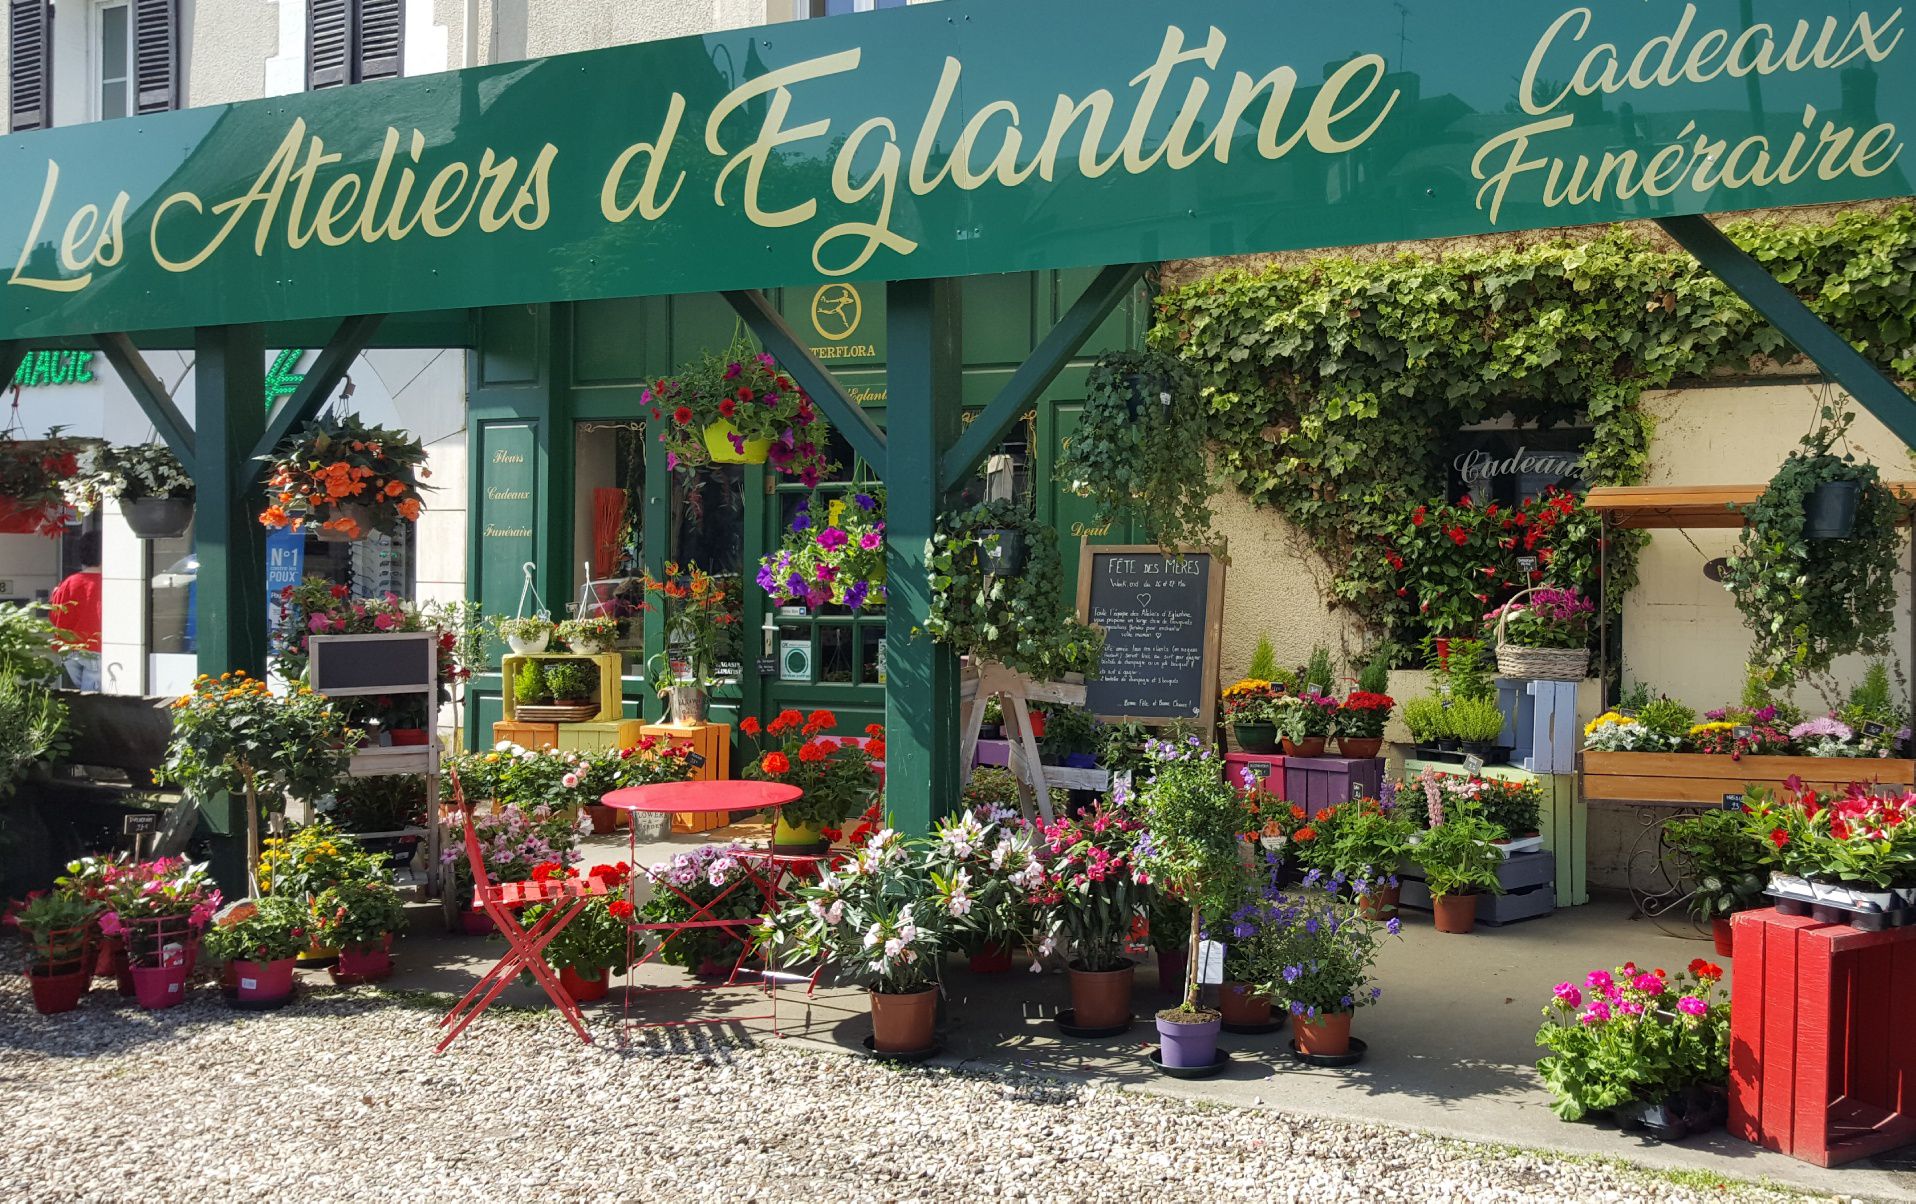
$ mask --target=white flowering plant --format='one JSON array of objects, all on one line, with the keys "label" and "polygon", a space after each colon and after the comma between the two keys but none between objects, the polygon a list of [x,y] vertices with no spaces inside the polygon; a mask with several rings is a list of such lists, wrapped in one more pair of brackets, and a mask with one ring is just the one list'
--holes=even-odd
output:
[{"label": "white flowering plant", "polygon": [[817,882],[794,888],[790,900],[759,929],[759,938],[770,946],[833,964],[842,976],[860,981],[879,994],[913,994],[936,986],[954,922],[972,910],[971,890],[962,878],[947,877],[932,870],[929,840],[908,840],[889,827],[878,831],[851,855],[821,869]]},{"label": "white flowering plant", "polygon": [[175,454],[163,442],[123,446],[100,444],[88,446],[80,455],[77,472],[60,483],[69,504],[82,514],[90,514],[103,500],[118,499],[127,501],[170,498],[193,499],[196,486]]},{"label": "white flowering plant", "polygon": [[1683,742],[1680,737],[1657,731],[1638,720],[1613,711],[1606,711],[1586,726],[1583,747],[1587,750],[1610,752],[1663,752],[1676,750]]},{"label": "white flowering plant", "polygon": [[988,806],[947,817],[934,828],[926,861],[935,881],[944,885],[951,903],[955,940],[972,953],[988,944],[1007,949],[1031,943],[1037,911],[1030,901],[1031,893],[1042,884],[1044,875],[1035,858],[1031,835],[1013,813]]}]

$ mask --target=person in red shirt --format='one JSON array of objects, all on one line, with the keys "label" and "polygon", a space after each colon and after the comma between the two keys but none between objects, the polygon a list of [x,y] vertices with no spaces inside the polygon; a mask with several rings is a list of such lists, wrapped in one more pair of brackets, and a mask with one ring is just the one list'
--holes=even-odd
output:
[{"label": "person in red shirt", "polygon": [[101,538],[97,529],[83,533],[80,542],[81,568],[60,582],[50,596],[50,620],[69,643],[66,665],[69,677],[77,689],[98,691],[100,684],[100,657],[102,618]]}]

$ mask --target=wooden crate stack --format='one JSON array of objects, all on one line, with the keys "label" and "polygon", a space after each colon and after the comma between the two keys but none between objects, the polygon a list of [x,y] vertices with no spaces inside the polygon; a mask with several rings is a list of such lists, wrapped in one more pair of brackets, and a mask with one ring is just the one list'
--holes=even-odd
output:
[{"label": "wooden crate stack", "polygon": [[[1544,849],[1554,856],[1555,904],[1560,907],[1576,906],[1589,902],[1587,875],[1587,810],[1578,799],[1578,779],[1574,773],[1540,774],[1509,766],[1485,766],[1479,773],[1489,779],[1539,783],[1543,793],[1539,826]],[[1400,806],[1422,806],[1422,799],[1415,796],[1416,780],[1427,766],[1441,774],[1468,776],[1468,771],[1459,763],[1410,759],[1404,763],[1404,777],[1412,796],[1400,799]]]}]

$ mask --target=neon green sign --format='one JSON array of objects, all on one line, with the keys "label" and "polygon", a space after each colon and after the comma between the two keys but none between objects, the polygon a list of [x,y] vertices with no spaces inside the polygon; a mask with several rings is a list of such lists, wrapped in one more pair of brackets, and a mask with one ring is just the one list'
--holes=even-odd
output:
[{"label": "neon green sign", "polygon": [[22,360],[13,377],[12,384],[24,388],[89,383],[95,380],[91,365],[95,353],[83,351],[40,351],[27,354]]}]

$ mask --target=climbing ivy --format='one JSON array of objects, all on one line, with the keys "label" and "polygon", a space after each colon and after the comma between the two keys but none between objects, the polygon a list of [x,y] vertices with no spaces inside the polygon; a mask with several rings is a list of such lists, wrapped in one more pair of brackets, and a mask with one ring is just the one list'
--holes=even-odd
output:
[{"label": "climbing ivy", "polygon": [[[1643,390],[1793,355],[1782,336],[1684,251],[1664,249],[1640,231],[1616,227],[1592,239],[1365,261],[1338,256],[1257,271],[1225,270],[1160,296],[1151,345],[1179,354],[1198,376],[1210,409],[1219,468],[1250,498],[1288,517],[1334,565],[1351,565],[1351,553],[1400,528],[1410,507],[1442,497],[1445,443],[1458,428],[1509,414],[1525,426],[1583,422],[1593,428],[1585,475],[1591,484],[1636,485],[1643,477],[1652,425],[1639,404]],[[1899,376],[1916,375],[1916,207],[1852,213],[1816,225],[1729,224],[1725,232],[1869,357]],[[1387,608],[1364,605],[1376,591],[1340,590],[1371,623],[1388,624]],[[1627,584],[1633,547],[1613,548],[1612,569]]]}]

